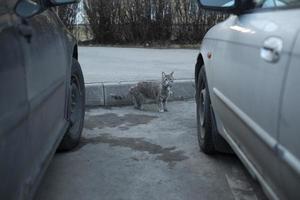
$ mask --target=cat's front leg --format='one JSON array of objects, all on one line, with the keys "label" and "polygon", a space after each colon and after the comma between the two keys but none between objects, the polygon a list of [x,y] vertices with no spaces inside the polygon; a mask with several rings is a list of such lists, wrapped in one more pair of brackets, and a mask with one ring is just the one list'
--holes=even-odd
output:
[{"label": "cat's front leg", "polygon": [[139,109],[139,110],[143,111],[141,110],[144,110],[144,108],[143,104],[140,104]]},{"label": "cat's front leg", "polygon": [[164,108],[163,101],[161,98],[158,100],[158,108],[159,112],[164,112]]},{"label": "cat's front leg", "polygon": [[163,103],[163,110],[166,112],[168,112],[167,105],[167,99],[164,99],[162,103]]}]

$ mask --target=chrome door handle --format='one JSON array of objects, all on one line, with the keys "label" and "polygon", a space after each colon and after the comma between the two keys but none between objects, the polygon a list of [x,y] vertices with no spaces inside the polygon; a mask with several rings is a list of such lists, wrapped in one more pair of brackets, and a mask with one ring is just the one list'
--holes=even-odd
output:
[{"label": "chrome door handle", "polygon": [[270,37],[264,41],[263,47],[261,48],[260,55],[262,59],[263,59],[267,62],[275,63],[279,61],[281,52],[282,52],[283,46],[283,42],[280,38],[276,37]]}]

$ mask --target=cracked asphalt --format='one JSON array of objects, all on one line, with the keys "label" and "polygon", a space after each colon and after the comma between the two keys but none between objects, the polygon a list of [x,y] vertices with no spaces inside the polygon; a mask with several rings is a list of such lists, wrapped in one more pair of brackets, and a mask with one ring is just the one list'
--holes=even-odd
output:
[{"label": "cracked asphalt", "polygon": [[70,152],[64,153],[56,153],[41,183],[36,196],[36,200],[143,200],[195,200],[199,199],[208,200],[243,200],[262,200],[266,198],[257,182],[253,180],[235,155],[220,154],[212,156],[207,156],[200,151],[198,146],[196,130],[195,101],[183,101],[179,102],[170,102],[168,113],[157,113],[154,105],[146,105],[144,112],[136,110],[131,107],[89,108],[86,113],[85,126],[81,142],[77,148]]}]

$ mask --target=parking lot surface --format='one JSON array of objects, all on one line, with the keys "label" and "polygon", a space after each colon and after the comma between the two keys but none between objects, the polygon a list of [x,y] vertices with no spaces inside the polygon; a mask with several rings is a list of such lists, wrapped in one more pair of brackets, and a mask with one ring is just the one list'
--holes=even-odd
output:
[{"label": "parking lot surface", "polygon": [[98,108],[88,109],[86,113],[85,127],[82,140],[79,146],[71,152],[65,153],[57,153],[51,163],[43,179],[36,196],[36,200],[143,200],[200,200],[237,200],[241,199],[248,200],[261,200],[266,198],[257,182],[252,179],[236,156],[220,154],[213,156],[208,156],[199,151],[197,140],[196,128],[195,101],[170,102],[168,113],[157,113],[154,105],[146,105],[144,111],[135,110],[131,107]]},{"label": "parking lot surface", "polygon": [[195,49],[160,49],[138,48],[127,48],[105,47],[79,47],[79,60],[81,64],[86,83],[109,82],[131,81],[150,80],[160,80],[162,71],[169,73],[173,71],[175,72],[175,79],[194,79],[194,68],[199,50]]}]

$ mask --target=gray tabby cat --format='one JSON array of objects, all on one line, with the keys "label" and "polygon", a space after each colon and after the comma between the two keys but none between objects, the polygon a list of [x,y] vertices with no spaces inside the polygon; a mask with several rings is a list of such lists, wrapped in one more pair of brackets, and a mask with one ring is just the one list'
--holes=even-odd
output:
[{"label": "gray tabby cat", "polygon": [[143,105],[146,101],[146,99],[151,99],[156,101],[158,105],[159,111],[159,112],[163,112],[168,111],[167,106],[167,101],[170,95],[172,94],[171,89],[174,79],[173,72],[169,74],[164,74],[166,73],[162,72],[162,81],[160,82],[140,82],[135,86],[130,88],[129,90],[129,94],[134,104],[135,108],[142,110],[143,109]]}]

